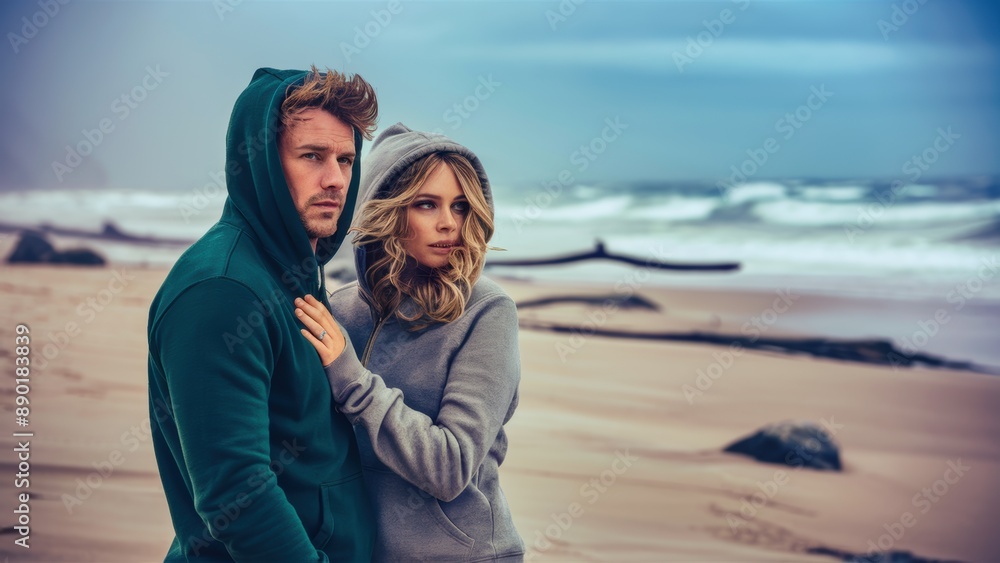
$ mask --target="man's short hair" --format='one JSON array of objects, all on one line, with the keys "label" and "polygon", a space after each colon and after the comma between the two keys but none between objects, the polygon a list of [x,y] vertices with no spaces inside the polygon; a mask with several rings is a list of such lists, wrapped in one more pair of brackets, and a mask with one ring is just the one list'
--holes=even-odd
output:
[{"label": "man's short hair", "polygon": [[366,139],[370,140],[375,129],[378,112],[378,104],[374,90],[371,85],[358,75],[347,76],[339,72],[328,69],[322,74],[314,64],[302,84],[290,86],[286,92],[286,97],[281,106],[280,117],[282,128],[287,128],[299,113],[307,109],[318,108],[323,109],[360,132]]}]

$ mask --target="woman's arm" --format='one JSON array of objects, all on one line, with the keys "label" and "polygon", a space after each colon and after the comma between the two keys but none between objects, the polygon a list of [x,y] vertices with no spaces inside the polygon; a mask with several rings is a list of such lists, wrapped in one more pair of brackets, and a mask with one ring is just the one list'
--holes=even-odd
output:
[{"label": "woman's arm", "polygon": [[[339,409],[354,424],[361,424],[368,431],[376,456],[397,474],[440,500],[452,501],[468,486],[496,439],[515,401],[520,374],[520,363],[517,339],[518,322],[515,304],[507,295],[498,295],[477,311],[465,340],[452,362],[437,418],[433,420],[424,414],[405,405],[401,390],[387,388],[382,378],[362,366],[350,344],[328,364],[323,351],[319,350]],[[306,312],[319,325],[338,326],[325,308]],[[313,346],[323,343],[312,338]]]}]

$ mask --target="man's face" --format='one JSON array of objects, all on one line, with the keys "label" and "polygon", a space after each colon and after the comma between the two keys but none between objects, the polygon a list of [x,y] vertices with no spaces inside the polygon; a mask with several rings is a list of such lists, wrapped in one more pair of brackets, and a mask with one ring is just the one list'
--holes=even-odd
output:
[{"label": "man's face", "polygon": [[279,154],[285,178],[296,209],[312,245],[315,251],[317,239],[334,234],[345,203],[347,191],[351,181],[352,166],[356,157],[353,128],[321,108],[311,108],[298,113],[280,137]]}]

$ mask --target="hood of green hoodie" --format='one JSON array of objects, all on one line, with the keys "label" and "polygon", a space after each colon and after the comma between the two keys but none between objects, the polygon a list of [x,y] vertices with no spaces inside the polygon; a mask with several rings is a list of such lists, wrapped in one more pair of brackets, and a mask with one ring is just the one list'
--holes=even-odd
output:
[{"label": "hood of green hoodie", "polygon": [[[434,152],[447,152],[458,153],[470,161],[480,180],[484,196],[492,214],[495,210],[490,184],[484,168],[478,156],[468,148],[440,134],[412,130],[401,123],[397,123],[381,133],[375,140],[362,168],[361,177],[361,206],[372,199],[385,199],[395,196],[399,189],[395,182],[403,172],[418,160]],[[364,274],[368,263],[367,256],[370,245],[356,245],[355,250],[355,262],[359,286],[364,295],[371,296],[371,290]]]},{"label": "hood of green hoodie", "polygon": [[304,287],[318,287],[321,283],[321,269],[334,255],[345,238],[352,220],[359,187],[362,137],[360,131],[354,130],[356,152],[351,181],[335,235],[319,239],[314,253],[286,183],[280,160],[277,135],[280,129],[280,108],[289,86],[302,83],[308,72],[299,70],[278,70],[270,68],[259,68],[250,83],[237,100],[231,117],[227,138],[227,158],[226,173],[228,196],[221,219],[245,223],[269,255],[280,264],[288,274],[300,280]]}]

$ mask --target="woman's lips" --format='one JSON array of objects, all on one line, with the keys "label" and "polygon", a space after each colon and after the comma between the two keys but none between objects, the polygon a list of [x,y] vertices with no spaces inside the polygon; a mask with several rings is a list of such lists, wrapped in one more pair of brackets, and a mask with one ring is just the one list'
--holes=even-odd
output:
[{"label": "woman's lips", "polygon": [[445,255],[449,253],[451,249],[456,247],[461,246],[460,243],[437,243],[429,245],[433,253]]}]

